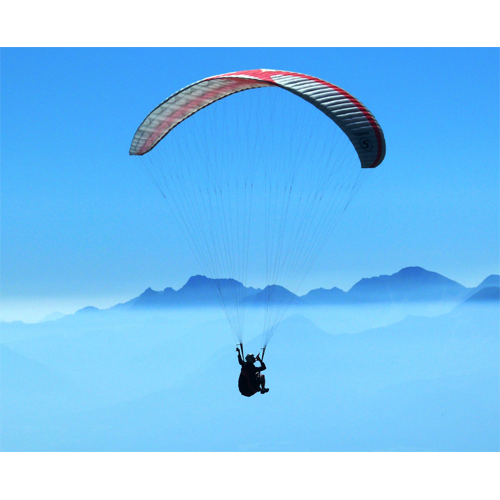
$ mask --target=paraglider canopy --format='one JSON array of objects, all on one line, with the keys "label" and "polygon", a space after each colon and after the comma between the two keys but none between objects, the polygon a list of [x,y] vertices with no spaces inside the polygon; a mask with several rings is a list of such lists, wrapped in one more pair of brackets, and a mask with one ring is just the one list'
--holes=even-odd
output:
[{"label": "paraglider canopy", "polygon": [[374,168],[382,162],[385,156],[385,142],[381,128],[373,116],[364,105],[343,89],[321,79],[304,74],[285,71],[260,69],[229,73],[210,77],[192,84],[177,92],[164,101],[147,116],[137,131],[131,144],[130,155],[142,155],[148,152],[176,126],[188,117],[207,106],[227,96],[246,90],[270,86],[280,87],[301,97],[319,109],[335,122],[346,134],[356,150],[360,159],[362,168]]}]

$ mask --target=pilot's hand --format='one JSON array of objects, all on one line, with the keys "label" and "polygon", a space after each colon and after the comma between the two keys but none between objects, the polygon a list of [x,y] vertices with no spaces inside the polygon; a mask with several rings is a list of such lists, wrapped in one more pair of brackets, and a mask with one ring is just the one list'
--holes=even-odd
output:
[{"label": "pilot's hand", "polygon": [[258,354],[255,359],[259,361],[261,361],[260,356],[260,354]]}]

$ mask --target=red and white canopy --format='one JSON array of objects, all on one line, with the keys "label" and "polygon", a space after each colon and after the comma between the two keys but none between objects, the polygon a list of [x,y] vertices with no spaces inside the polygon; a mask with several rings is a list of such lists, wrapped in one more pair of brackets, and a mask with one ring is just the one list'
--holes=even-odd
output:
[{"label": "red and white canopy", "polygon": [[260,69],[256,70],[241,71],[209,77],[188,86],[171,95],[149,114],[135,133],[130,150],[130,155],[143,155],[152,149],[177,125],[198,111],[220,99],[241,91],[263,87],[275,86],[287,90],[308,101],[334,121],[348,137],[356,150],[363,168],[375,168],[382,162],[385,156],[385,142],[382,129],[370,111],[354,97],[343,89],[321,79],[303,74],[285,71]]}]

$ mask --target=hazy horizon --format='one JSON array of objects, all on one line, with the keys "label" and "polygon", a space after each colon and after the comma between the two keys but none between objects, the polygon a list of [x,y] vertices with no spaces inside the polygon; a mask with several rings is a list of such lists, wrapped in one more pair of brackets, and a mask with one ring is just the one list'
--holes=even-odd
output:
[{"label": "hazy horizon", "polygon": [[[0,448],[4,451],[417,451],[499,451],[499,309],[497,304],[456,306],[437,316],[410,315],[407,308],[375,307],[311,308],[300,312],[290,310],[266,350],[268,394],[245,399],[239,394],[237,384],[239,369],[229,326],[219,307],[206,309],[193,316],[192,310],[127,313],[80,314],[52,322],[29,325],[12,323],[4,325],[0,345],[2,369]],[[250,313],[244,352],[257,352],[261,346],[258,317]],[[218,374],[217,384],[206,373]]]},{"label": "hazy horizon", "polygon": [[[124,303],[137,297],[150,287],[147,287],[132,295],[126,295],[123,293],[115,297],[105,297],[99,296],[93,297],[69,298],[47,298],[27,299],[23,301],[3,301],[0,306],[0,321],[10,322],[13,321],[22,321],[26,323],[37,323],[53,313],[61,313],[65,315],[73,314],[77,311],[86,307],[95,307],[99,309],[108,309],[118,304]],[[181,284],[177,288],[169,284],[155,291],[161,291],[167,288],[172,288],[177,291],[184,286],[192,276],[190,276]],[[348,291],[353,286],[361,280],[358,280],[348,287],[343,289],[336,284],[325,287],[316,287],[329,289],[336,287],[344,291]],[[465,285],[456,280],[459,284],[463,285],[467,288],[475,288],[487,278],[490,274],[471,286]],[[375,274],[371,276],[364,276],[359,279],[383,276]],[[249,284],[255,288],[265,288],[264,284],[260,286]],[[305,295],[311,290],[306,290],[300,295]],[[400,271],[398,270],[388,276],[390,276]],[[438,272],[434,270],[426,270],[432,272]],[[449,279],[453,279],[448,276],[444,276]]]}]

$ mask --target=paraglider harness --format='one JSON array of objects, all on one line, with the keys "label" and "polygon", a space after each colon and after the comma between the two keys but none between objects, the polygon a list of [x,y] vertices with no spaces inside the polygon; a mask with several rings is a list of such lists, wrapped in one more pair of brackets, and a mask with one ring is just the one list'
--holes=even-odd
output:
[{"label": "paraglider harness", "polygon": [[[250,397],[260,391],[260,382],[257,381],[256,378],[252,378],[252,374],[247,371],[244,367],[244,364],[242,366],[238,382],[238,387],[240,392],[243,396]],[[241,343],[237,345],[239,345],[241,349],[241,356],[242,360],[244,359],[243,344]],[[266,348],[265,346],[262,350],[262,355],[260,358],[261,362],[263,360]],[[260,372],[257,373],[260,374]]]}]

